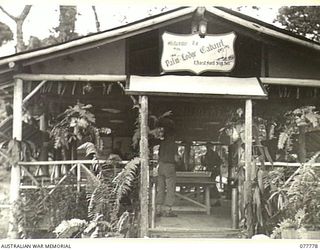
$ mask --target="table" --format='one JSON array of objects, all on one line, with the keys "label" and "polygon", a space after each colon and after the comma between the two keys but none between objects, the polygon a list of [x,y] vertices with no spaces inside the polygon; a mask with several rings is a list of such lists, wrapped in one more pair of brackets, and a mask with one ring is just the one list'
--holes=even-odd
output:
[{"label": "table", "polygon": [[[202,172],[176,172],[176,186],[183,187],[193,187],[197,188],[198,192],[196,193],[192,193],[176,192],[175,194],[176,196],[189,202],[197,206],[189,207],[180,207],[179,211],[198,211],[205,212],[209,215],[211,214],[210,193],[210,188],[217,183],[212,180],[210,172],[200,171]],[[155,227],[154,226],[154,221],[156,210],[155,198],[156,196],[156,183],[154,180],[151,191],[152,193],[152,219],[151,228]],[[205,198],[203,202],[198,199],[194,199],[189,196],[196,194],[197,198],[199,198],[200,191],[200,187],[204,187],[204,194]],[[175,205],[174,209],[176,210],[177,208]]]},{"label": "table", "polygon": [[[184,211],[205,211],[209,216],[211,212],[210,195],[210,188],[217,183],[211,179],[211,172],[207,172],[201,171],[203,172],[177,172],[176,186],[185,187],[195,187],[197,191],[196,194],[196,199],[191,199],[189,194],[194,195],[195,193],[176,192],[176,196],[185,200],[195,205],[196,205],[196,209],[189,210],[184,208]],[[204,202],[202,203],[199,199],[200,191],[200,187],[204,187]]]}]

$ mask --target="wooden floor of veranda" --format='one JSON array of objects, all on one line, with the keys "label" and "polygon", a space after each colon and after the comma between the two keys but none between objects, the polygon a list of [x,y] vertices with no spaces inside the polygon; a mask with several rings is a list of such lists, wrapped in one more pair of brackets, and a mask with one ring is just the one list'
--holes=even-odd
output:
[{"label": "wooden floor of veranda", "polygon": [[[155,228],[174,228],[197,229],[212,229],[216,228],[217,229],[222,228],[227,229],[225,228],[231,229],[232,225],[231,216],[231,200],[221,199],[221,207],[212,207],[210,216],[203,212],[198,212],[194,211],[192,212],[180,211],[175,212],[179,217],[156,217],[155,224]],[[186,202],[180,199],[176,198],[175,206],[182,206],[186,205],[191,206],[188,204]]]},{"label": "wooden floor of veranda", "polygon": [[[203,212],[198,212],[174,211],[179,216],[175,217],[156,217],[155,222],[155,227],[149,230],[151,237],[160,238],[242,238],[240,231],[237,229],[232,229],[231,210],[231,200],[221,199],[221,207],[212,207],[210,216]],[[190,204],[186,204],[186,202],[177,198],[175,202],[175,206],[183,206],[187,205],[190,206]]]}]

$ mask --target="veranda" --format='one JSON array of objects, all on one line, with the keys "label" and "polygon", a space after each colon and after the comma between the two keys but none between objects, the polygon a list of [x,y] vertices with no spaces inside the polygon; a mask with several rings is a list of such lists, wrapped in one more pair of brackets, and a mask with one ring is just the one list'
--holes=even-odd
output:
[{"label": "veranda", "polygon": [[[12,137],[19,141],[24,140],[23,125],[23,109],[29,104],[41,109],[40,103],[50,104],[49,112],[39,117],[39,130],[48,129],[46,118],[48,114],[58,115],[68,106],[80,102],[93,104],[99,127],[111,127],[113,134],[110,139],[111,143],[119,137],[131,138],[134,133],[136,119],[139,117],[139,125],[140,143],[139,147],[140,169],[140,237],[165,234],[176,232],[181,235],[188,234],[187,217],[179,216],[176,221],[154,221],[152,217],[152,203],[148,147],[148,125],[149,115],[160,115],[164,112],[172,110],[177,125],[179,141],[219,141],[218,131],[223,125],[230,112],[242,107],[244,114],[244,152],[245,180],[242,186],[248,195],[256,167],[253,160],[253,149],[257,147],[257,139],[252,135],[253,113],[259,116],[276,114],[281,108],[289,110],[304,105],[318,105],[319,69],[319,44],[306,40],[260,22],[221,8],[198,8],[188,7],[179,9],[115,29],[50,47],[10,56],[0,60],[1,70],[1,89],[7,99],[13,98],[13,127]],[[164,72],[160,58],[162,45],[161,36],[166,32],[185,34],[198,34],[200,25],[206,23],[207,34],[233,33],[237,34],[234,46],[235,66],[227,72],[219,71],[205,72],[198,76],[192,71]],[[61,165],[71,165],[71,171],[76,170],[76,188],[81,191],[83,180],[80,169],[86,171],[85,165],[99,162],[78,160],[66,161],[50,161],[22,162],[12,168],[10,198],[11,205],[18,199],[20,188],[33,188],[42,183],[27,168],[50,165],[51,172],[55,174]],[[228,227],[223,237],[238,237],[238,231],[232,231],[238,227],[237,219],[238,211],[245,208],[244,204],[238,205],[236,192],[234,198],[226,203],[230,217],[220,224]],[[207,223],[199,225],[198,232],[191,231],[191,235],[211,235],[205,233],[213,229]],[[9,231],[11,237],[17,237],[17,222],[12,213]],[[32,181],[32,186],[21,186],[21,169]],[[50,186],[52,193],[67,177],[61,175]],[[300,163],[272,162],[273,166],[296,167]],[[252,211],[247,209],[244,217],[249,222],[252,218]],[[301,156],[305,156],[305,148],[301,142]],[[132,106],[139,107],[139,112],[132,111]],[[218,236],[214,228],[211,237]],[[212,227],[217,222],[213,218]],[[207,217],[198,219],[204,221]],[[90,90],[84,93],[84,89]]]}]

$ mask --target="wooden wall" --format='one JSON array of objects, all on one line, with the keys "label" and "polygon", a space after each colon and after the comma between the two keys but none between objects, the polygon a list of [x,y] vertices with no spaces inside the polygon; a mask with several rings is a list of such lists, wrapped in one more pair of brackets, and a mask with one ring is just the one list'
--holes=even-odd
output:
[{"label": "wooden wall", "polygon": [[59,57],[35,64],[31,66],[31,73],[54,74],[125,74],[125,39],[120,41],[108,44],[91,49],[79,52],[64,56]]},{"label": "wooden wall", "polygon": [[267,55],[268,69],[269,67],[268,74],[269,77],[283,78],[320,79],[320,72],[319,67],[320,63],[318,57],[319,59],[319,54],[314,53],[313,55],[306,53],[301,49],[300,50],[288,49],[284,46],[269,46],[267,50]]}]

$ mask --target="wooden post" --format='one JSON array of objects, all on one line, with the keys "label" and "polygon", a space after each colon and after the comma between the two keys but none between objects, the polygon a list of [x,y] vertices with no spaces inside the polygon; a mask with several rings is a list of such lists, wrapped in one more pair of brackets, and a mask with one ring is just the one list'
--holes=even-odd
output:
[{"label": "wooden post", "polygon": [[252,151],[252,102],[249,98],[249,100],[246,100],[245,111],[245,159],[246,177],[246,181],[249,180],[250,180],[251,174]]},{"label": "wooden post", "polygon": [[238,196],[238,189],[235,187],[233,187],[232,190],[232,197],[231,201],[232,205],[231,213],[232,223],[232,227],[233,229],[237,229],[239,226],[239,210],[238,203],[239,205]]},{"label": "wooden post", "polygon": [[156,209],[156,184],[157,183],[153,182],[152,187],[152,202],[151,219],[151,228],[154,228],[155,227],[155,223]]},{"label": "wooden post", "polygon": [[[46,131],[47,131],[47,116],[45,113],[40,116],[39,128],[41,132],[42,130],[42,144],[40,152],[40,157],[39,157],[41,161],[47,161],[48,159],[48,146],[49,136]],[[49,176],[49,167],[48,165],[46,166],[41,166],[40,169],[40,176]]]},{"label": "wooden post", "polygon": [[232,181],[234,178],[234,176],[232,176],[232,168],[234,167],[233,164],[233,157],[234,151],[232,145],[229,145],[228,148],[228,169],[227,190],[227,195],[228,199],[231,198],[232,186],[231,188],[232,182]]},{"label": "wooden post", "polygon": [[252,219],[253,221],[252,199],[252,192],[251,188],[252,188],[251,174],[252,168],[251,170],[252,158],[252,100],[248,99],[245,103],[245,172],[244,195],[244,205],[246,208],[245,213],[247,224],[247,228],[249,237],[253,237],[253,226]]},{"label": "wooden post", "polygon": [[81,166],[78,162],[77,167],[77,192],[80,193],[81,189]]},{"label": "wooden post", "polygon": [[[17,210],[16,202],[17,202],[19,198],[20,176],[20,167],[18,164],[11,167],[11,172],[10,195],[10,202],[11,208],[9,216],[8,238],[15,239],[19,238],[18,231]],[[16,78],[14,84],[13,108],[13,126],[12,137],[18,141],[22,141],[22,111],[23,89],[23,80]]]},{"label": "wooden post", "polygon": [[140,147],[141,169],[140,194],[140,210],[141,214],[140,218],[140,237],[144,237],[148,236],[148,232],[149,224],[148,220],[149,218],[148,214],[149,200],[149,165],[148,132],[148,96],[140,96],[140,133],[141,137],[140,142]]},{"label": "wooden post", "polygon": [[[206,211],[207,215],[210,215],[211,214],[211,210],[210,195],[210,187],[208,186],[206,186],[204,190],[205,199]],[[215,183],[214,185],[216,185]]]},{"label": "wooden post", "polygon": [[187,142],[185,146],[184,157],[184,159],[183,160],[185,165],[185,169],[186,171],[190,171],[190,163],[189,165],[190,158],[190,154],[191,146],[189,142]]}]

